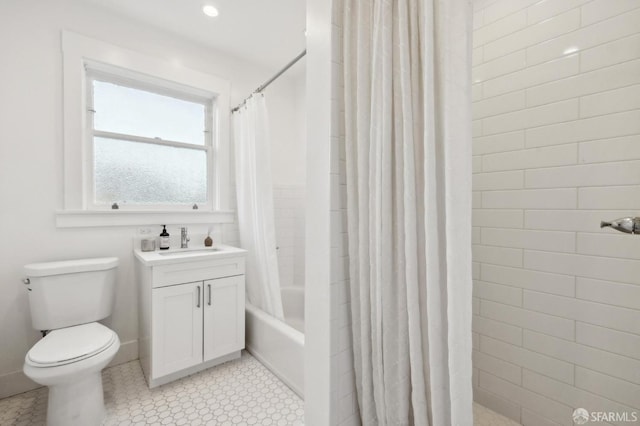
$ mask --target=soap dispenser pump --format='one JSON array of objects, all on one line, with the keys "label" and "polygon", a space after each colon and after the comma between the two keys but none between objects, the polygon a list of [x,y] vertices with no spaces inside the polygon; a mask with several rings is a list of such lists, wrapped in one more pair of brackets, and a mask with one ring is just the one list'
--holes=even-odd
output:
[{"label": "soap dispenser pump", "polygon": [[167,231],[166,229],[166,225],[163,225],[163,229],[161,233],[160,234],[160,239],[159,248],[162,250],[166,250],[170,248],[170,235]]}]

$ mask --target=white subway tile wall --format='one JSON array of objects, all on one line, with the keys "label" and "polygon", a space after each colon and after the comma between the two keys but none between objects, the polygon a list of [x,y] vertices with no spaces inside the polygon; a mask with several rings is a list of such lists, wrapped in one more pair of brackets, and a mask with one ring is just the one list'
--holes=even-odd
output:
[{"label": "white subway tile wall", "polygon": [[304,268],[305,262],[305,187],[294,185],[275,185],[273,189],[274,205],[274,214],[279,272],[281,287],[299,286],[304,287],[305,272]]},{"label": "white subway tile wall", "polygon": [[572,411],[580,406],[591,411],[640,412],[640,238],[599,228],[599,221],[640,214],[640,1],[631,0],[474,0],[473,102],[474,124],[473,158],[474,354],[474,400],[524,425],[573,425]]},{"label": "white subway tile wall", "polygon": [[331,167],[330,175],[331,195],[331,345],[331,424],[343,426],[360,426],[353,362],[350,299],[346,204],[346,169],[343,78],[342,0],[333,0],[332,51],[333,68],[332,77]]}]

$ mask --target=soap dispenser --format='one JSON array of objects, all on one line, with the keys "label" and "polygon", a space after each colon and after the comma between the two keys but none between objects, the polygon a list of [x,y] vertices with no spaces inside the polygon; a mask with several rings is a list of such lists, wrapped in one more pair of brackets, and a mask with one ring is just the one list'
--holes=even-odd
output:
[{"label": "soap dispenser", "polygon": [[166,229],[166,225],[163,225],[163,229],[161,233],[160,232],[160,237],[159,248],[162,250],[166,250],[170,248],[170,235],[167,231]]},{"label": "soap dispenser", "polygon": [[205,248],[206,247],[211,247],[213,243],[213,241],[211,237],[211,228],[209,228],[208,231],[207,236],[204,241]]}]

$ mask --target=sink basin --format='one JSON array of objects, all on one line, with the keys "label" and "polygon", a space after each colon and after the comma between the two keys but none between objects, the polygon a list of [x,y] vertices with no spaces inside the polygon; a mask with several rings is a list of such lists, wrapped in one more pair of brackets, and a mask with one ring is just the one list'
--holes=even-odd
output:
[{"label": "sink basin", "polygon": [[246,251],[242,249],[222,244],[217,244],[213,247],[197,246],[183,249],[177,248],[172,248],[168,250],[144,252],[137,248],[134,251],[135,257],[147,266],[176,264],[188,262],[201,262],[217,260],[237,256],[244,256]]},{"label": "sink basin", "polygon": [[183,249],[178,249],[171,251],[166,251],[158,252],[158,255],[163,256],[174,256],[187,255],[197,253],[201,253],[214,252],[221,251],[221,249],[216,247],[211,247],[209,248],[205,248]]}]

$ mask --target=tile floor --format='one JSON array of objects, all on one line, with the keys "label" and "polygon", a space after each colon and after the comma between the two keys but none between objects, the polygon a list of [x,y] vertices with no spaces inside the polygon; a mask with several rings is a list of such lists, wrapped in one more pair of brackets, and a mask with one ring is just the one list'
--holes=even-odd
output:
[{"label": "tile floor", "polygon": [[520,426],[520,424],[489,409],[479,404],[474,403],[473,411],[474,419],[474,426]]},{"label": "tile floor", "polygon": [[[204,371],[151,390],[147,387],[139,363],[135,361],[103,370],[103,385],[108,416],[104,426],[119,425],[275,425],[284,426],[303,425],[304,412],[302,400],[250,354],[244,352],[241,358]],[[45,425],[47,394],[46,387],[0,400],[0,425],[25,426]]]},{"label": "tile floor", "polygon": [[[292,426],[303,425],[303,401],[267,369],[248,353],[244,352],[241,358],[154,389],[148,389],[138,362],[134,361],[103,370],[103,384],[108,415],[104,426],[121,425],[265,425]],[[45,425],[47,397],[47,388],[42,388],[0,400],[0,426],[38,426]],[[478,404],[474,404],[474,426],[514,426],[518,424]]]}]

